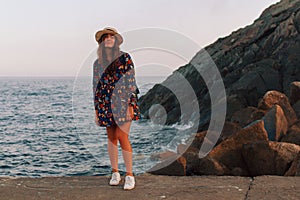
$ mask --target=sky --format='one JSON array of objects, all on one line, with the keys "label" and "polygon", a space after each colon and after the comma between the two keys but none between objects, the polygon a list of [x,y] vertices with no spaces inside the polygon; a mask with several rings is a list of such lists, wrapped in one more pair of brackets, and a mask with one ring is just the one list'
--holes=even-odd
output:
[{"label": "sky", "polygon": [[[91,0],[28,0],[24,1],[18,0],[0,0],[1,5],[0,10],[0,51],[1,55],[0,64],[0,76],[76,76],[82,67],[88,57],[96,57],[95,52],[97,45],[94,36],[97,31],[107,26],[116,28],[121,35],[131,31],[151,27],[164,29],[178,33],[192,40],[202,48],[214,42],[221,37],[227,36],[232,32],[253,23],[260,15],[262,11],[280,0],[184,0],[153,0],[149,1],[141,0],[117,0],[113,1]],[[145,57],[149,52],[145,50],[143,54],[135,53],[132,57],[138,74],[146,76],[151,74],[155,68],[151,68],[149,62]],[[165,72],[170,72],[185,63],[178,61],[176,65],[170,63]],[[169,57],[164,55],[160,61]],[[131,48],[124,50],[130,52]]]}]

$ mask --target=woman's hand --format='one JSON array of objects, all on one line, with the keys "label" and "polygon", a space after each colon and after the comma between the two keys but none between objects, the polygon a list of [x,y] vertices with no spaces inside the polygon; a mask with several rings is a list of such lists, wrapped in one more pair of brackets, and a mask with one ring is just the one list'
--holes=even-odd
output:
[{"label": "woman's hand", "polygon": [[94,118],[96,125],[100,126],[99,125],[99,122],[98,111],[96,111],[95,114],[95,120]]},{"label": "woman's hand", "polygon": [[127,119],[131,119],[132,120],[134,116],[134,111],[133,106],[130,106],[129,104],[127,111]]}]

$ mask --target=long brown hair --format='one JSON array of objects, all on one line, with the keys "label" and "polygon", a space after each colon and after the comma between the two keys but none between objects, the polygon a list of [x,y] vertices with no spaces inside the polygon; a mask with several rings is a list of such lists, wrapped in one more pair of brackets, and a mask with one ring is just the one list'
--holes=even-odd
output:
[{"label": "long brown hair", "polygon": [[102,35],[98,42],[98,46],[99,45],[97,50],[98,62],[101,66],[105,66],[103,67],[109,71],[107,72],[113,73],[115,69],[116,66],[114,65],[113,64],[116,59],[121,56],[122,52],[120,51],[119,42],[116,36],[115,39],[115,43],[112,49],[112,60],[113,61],[109,62],[106,54],[104,42],[103,42],[105,38],[108,34],[107,33]]}]

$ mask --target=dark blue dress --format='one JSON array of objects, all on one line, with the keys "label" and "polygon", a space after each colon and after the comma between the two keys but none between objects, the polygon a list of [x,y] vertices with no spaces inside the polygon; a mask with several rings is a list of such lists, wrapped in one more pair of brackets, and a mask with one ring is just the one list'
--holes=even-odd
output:
[{"label": "dark blue dress", "polygon": [[[121,51],[122,54],[115,60],[106,68],[98,63],[98,59],[94,62],[93,67],[93,84],[94,104],[95,110],[98,110],[98,126],[108,127],[114,125],[120,125],[125,122],[133,120],[138,121],[141,117],[140,110],[138,100],[138,94],[140,93],[137,85],[136,85],[134,65],[130,55],[126,52]],[[128,106],[132,106],[134,111],[134,116],[129,118],[126,116]]]}]

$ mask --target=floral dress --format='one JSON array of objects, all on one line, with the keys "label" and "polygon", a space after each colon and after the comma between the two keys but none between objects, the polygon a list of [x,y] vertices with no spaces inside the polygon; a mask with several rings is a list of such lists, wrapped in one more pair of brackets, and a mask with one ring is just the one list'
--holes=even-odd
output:
[{"label": "floral dress", "polygon": [[[94,104],[95,110],[98,110],[98,126],[108,127],[114,125],[120,125],[125,122],[133,120],[138,121],[141,117],[140,109],[139,107],[138,98],[139,90],[136,84],[135,75],[134,65],[131,58],[130,54],[125,52],[121,51],[122,55],[112,62],[106,69],[98,63],[98,59],[94,62],[93,67],[93,84]],[[129,118],[127,114],[128,106],[133,106],[134,116]],[[114,70],[108,70],[109,68]]]}]

